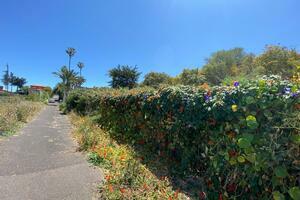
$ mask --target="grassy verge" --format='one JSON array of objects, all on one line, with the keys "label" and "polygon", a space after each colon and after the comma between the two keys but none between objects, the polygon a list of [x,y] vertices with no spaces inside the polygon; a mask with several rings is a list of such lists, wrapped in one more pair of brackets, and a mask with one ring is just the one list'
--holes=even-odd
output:
[{"label": "grassy verge", "polygon": [[[152,166],[156,166],[158,172],[163,171],[163,166],[154,155],[141,155],[131,147],[125,144],[120,144],[98,126],[88,117],[80,117],[74,114],[69,114],[74,127],[74,135],[80,146],[80,150],[89,152],[89,161],[103,169],[105,174],[105,181],[100,187],[100,191],[104,199],[166,199],[170,200],[181,199],[189,199],[178,189],[172,187],[167,177],[162,173],[157,173],[153,172],[153,168],[149,171],[148,166],[149,161],[157,163],[152,163]],[[143,164],[147,161],[147,165]]]},{"label": "grassy verge", "polygon": [[40,111],[43,106],[43,104],[39,102],[35,102],[27,101],[20,97],[14,96],[10,96],[12,97],[0,97],[0,137],[8,136],[14,134],[21,126],[23,124],[27,122],[36,114]]}]

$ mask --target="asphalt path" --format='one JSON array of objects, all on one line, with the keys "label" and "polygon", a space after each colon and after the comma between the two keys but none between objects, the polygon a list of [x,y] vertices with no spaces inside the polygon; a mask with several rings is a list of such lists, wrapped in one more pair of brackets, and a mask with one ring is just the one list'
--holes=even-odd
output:
[{"label": "asphalt path", "polygon": [[16,135],[0,141],[0,200],[81,200],[98,199],[96,190],[103,177],[99,169],[95,169],[88,164],[84,155],[76,151],[76,143],[72,140],[71,133],[71,126],[66,115],[61,115],[56,106],[47,106],[33,121],[29,123]]}]

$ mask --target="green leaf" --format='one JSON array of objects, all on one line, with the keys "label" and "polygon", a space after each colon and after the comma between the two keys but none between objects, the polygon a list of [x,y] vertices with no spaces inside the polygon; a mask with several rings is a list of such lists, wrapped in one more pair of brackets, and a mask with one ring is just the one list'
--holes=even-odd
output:
[{"label": "green leaf", "polygon": [[232,166],[233,165],[237,164],[237,162],[235,158],[231,158],[229,162]]},{"label": "green leaf", "polygon": [[255,103],[255,99],[252,97],[247,97],[246,99],[246,103],[249,104]]},{"label": "green leaf", "polygon": [[293,200],[299,200],[300,198],[300,188],[298,187],[294,187],[290,189],[289,190],[288,192],[289,194]]},{"label": "green leaf", "polygon": [[249,139],[250,144],[253,140],[254,139],[254,135],[252,134],[245,133],[241,135],[243,136],[242,137],[247,139],[248,141]]},{"label": "green leaf", "polygon": [[241,148],[247,148],[251,146],[251,142],[246,138],[242,138],[238,139],[238,146]]},{"label": "green leaf", "polygon": [[295,93],[296,93],[298,89],[296,85],[294,85],[291,89],[292,92]]},{"label": "green leaf", "polygon": [[297,135],[295,134],[291,136],[292,143],[293,142],[297,144],[300,144],[300,136],[298,133]]},{"label": "green leaf", "polygon": [[245,162],[245,158],[242,156],[238,156],[237,160],[239,161],[237,162],[244,163]]},{"label": "green leaf", "polygon": [[249,153],[251,154],[246,154],[245,156],[246,160],[247,160],[252,163],[256,162],[255,161],[255,157],[256,159],[255,153]]},{"label": "green leaf", "polygon": [[251,129],[256,129],[258,126],[258,124],[255,117],[256,116],[250,115],[248,117],[247,115],[246,122],[247,122],[247,126]]},{"label": "green leaf", "polygon": [[274,200],[285,200],[285,198],[283,194],[282,195],[279,191],[275,191],[274,190],[273,195]]},{"label": "green leaf", "polygon": [[277,177],[284,178],[289,175],[288,174],[286,167],[282,166],[279,166],[275,168],[275,174]]}]

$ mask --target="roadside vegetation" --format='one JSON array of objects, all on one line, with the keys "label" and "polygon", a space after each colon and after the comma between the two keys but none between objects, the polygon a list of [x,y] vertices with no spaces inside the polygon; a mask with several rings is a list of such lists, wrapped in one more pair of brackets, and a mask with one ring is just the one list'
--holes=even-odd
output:
[{"label": "roadside vegetation", "polygon": [[27,100],[23,97],[19,96],[14,96],[8,95],[10,96],[0,96],[0,137],[4,136],[8,136],[14,134],[22,125],[23,124],[27,122],[31,119],[40,111],[43,106],[43,103],[36,101],[31,101]]},{"label": "roadside vegetation", "polygon": [[120,143],[116,140],[106,131],[102,129],[89,117],[81,117],[73,113],[70,117],[74,127],[74,136],[78,141],[80,146],[80,150],[89,152],[88,157],[89,162],[99,167],[103,170],[105,177],[104,184],[99,185],[99,190],[103,199],[183,199],[187,199],[187,197],[178,190],[174,190],[168,179],[163,173],[159,176],[152,172],[144,163],[145,159],[148,162],[155,162],[157,168],[164,169],[164,165],[159,162],[159,157],[155,155],[147,155],[150,157],[145,157],[136,152],[130,145],[124,143]]},{"label": "roadside vegetation", "polygon": [[[84,123],[78,132],[84,150],[90,150],[93,162],[100,163],[102,167],[107,168],[109,179],[104,185],[104,193],[108,199],[117,199],[127,191],[130,199],[142,199],[144,194],[142,189],[139,194],[133,193],[146,182],[151,181],[153,177],[145,177],[138,167],[134,166],[136,162],[146,167],[151,173],[156,175],[157,181],[163,176],[171,185],[160,182],[164,187],[163,191],[169,191],[162,199],[173,199],[177,189],[195,199],[228,199],[240,198],[245,199],[267,199],[271,197],[284,196],[291,199],[297,199],[299,194],[298,178],[299,174],[299,141],[300,137],[299,130],[299,85],[276,76],[270,76],[245,84],[234,82],[232,86],[214,87],[208,88],[204,85],[199,87],[166,87],[159,90],[147,89],[120,90],[106,89],[76,90],[70,93],[65,106],[67,112],[73,111],[80,115],[91,117],[81,119],[93,121],[95,125],[88,125]],[[122,170],[118,165],[128,156],[129,161]],[[161,190],[156,185],[153,189],[153,194],[160,194]],[[124,150],[115,144],[120,144],[131,151]],[[98,141],[102,137],[111,138],[106,141]]]},{"label": "roadside vegetation", "polygon": [[186,69],[175,78],[163,73],[152,72],[146,75],[143,82],[138,83],[140,73],[136,66],[120,65],[109,71],[111,88],[71,88],[61,108],[64,112],[70,113],[75,127],[75,134],[80,144],[80,149],[89,152],[89,161],[104,169],[106,176],[104,184],[100,186],[100,191],[105,199],[269,199],[300,199],[299,177],[300,171],[300,129],[299,125],[300,107],[300,54],[294,50],[278,46],[267,46],[264,53],[257,56],[246,52],[241,48],[220,51],[213,54],[202,68]]}]

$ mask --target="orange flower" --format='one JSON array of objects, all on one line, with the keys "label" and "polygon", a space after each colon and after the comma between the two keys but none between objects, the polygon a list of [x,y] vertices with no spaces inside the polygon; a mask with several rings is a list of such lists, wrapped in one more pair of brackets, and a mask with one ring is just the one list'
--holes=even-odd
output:
[{"label": "orange flower", "polygon": [[113,187],[110,183],[108,186],[109,191],[112,192],[114,191]]},{"label": "orange flower", "polygon": [[121,155],[120,158],[121,161],[124,161],[125,159],[125,155]]},{"label": "orange flower", "polygon": [[144,190],[148,190],[149,188],[145,182],[143,186]]},{"label": "orange flower", "polygon": [[123,195],[126,191],[126,189],[124,188],[120,188],[120,191]]},{"label": "orange flower", "polygon": [[104,158],[108,157],[107,156],[107,152],[108,151],[104,150],[103,155]]},{"label": "orange flower", "polygon": [[174,198],[177,199],[178,198],[179,190],[180,189],[177,189],[174,194]]},{"label": "orange flower", "polygon": [[208,145],[213,145],[215,143],[211,140],[209,140],[208,143]]},{"label": "orange flower", "polygon": [[108,175],[105,177],[106,181],[110,181],[111,179],[110,175]]}]

